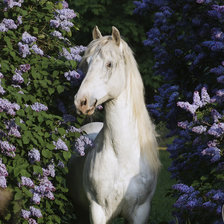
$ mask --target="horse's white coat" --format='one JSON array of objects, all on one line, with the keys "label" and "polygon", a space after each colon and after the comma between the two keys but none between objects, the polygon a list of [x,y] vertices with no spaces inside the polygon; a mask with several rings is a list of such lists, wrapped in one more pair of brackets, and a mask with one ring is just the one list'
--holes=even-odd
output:
[{"label": "horse's white coat", "polygon": [[[144,104],[143,93],[143,85],[135,63],[130,71],[128,59],[134,60],[132,55],[127,56],[128,46],[120,37],[119,31],[113,27],[111,37],[102,37],[98,29],[93,30],[93,37],[98,37],[89,46],[83,58],[88,64],[88,68],[86,76],[75,98],[75,105],[82,113],[91,114],[97,105],[105,102],[105,117],[104,126],[95,140],[94,148],[88,154],[84,164],[83,179],[84,187],[90,206],[90,219],[92,224],[104,224],[110,221],[115,215],[122,214],[130,223],[139,224],[146,223],[149,215],[150,207],[150,203],[156,186],[159,163],[157,152],[157,146],[155,138],[154,127],[149,118]],[[139,89],[130,89],[136,84]],[[132,71],[137,78],[131,76]],[[143,108],[136,108],[139,106]]]}]

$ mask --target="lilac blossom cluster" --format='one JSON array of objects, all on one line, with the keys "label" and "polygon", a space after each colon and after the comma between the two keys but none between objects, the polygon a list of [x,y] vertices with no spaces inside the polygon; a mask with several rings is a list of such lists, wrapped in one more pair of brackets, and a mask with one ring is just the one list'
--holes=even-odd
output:
[{"label": "lilac blossom cluster", "polygon": [[7,156],[11,157],[15,157],[15,155],[16,147],[8,142],[9,141],[1,141],[0,139],[0,147],[1,153]]},{"label": "lilac blossom cluster", "polygon": [[2,188],[6,188],[7,186],[6,178],[8,175],[8,174],[5,164],[3,163],[1,157],[0,160],[0,187]]},{"label": "lilac blossom cluster", "polygon": [[23,58],[25,58],[32,53],[31,50],[36,54],[43,56],[44,54],[44,53],[35,43],[37,40],[37,38],[31,35],[27,32],[25,31],[22,35],[22,42],[20,42],[18,43],[19,51]]},{"label": "lilac blossom cluster", "polygon": [[[172,144],[168,145],[168,150],[172,159],[172,165],[169,169],[173,178],[176,178],[180,184],[174,186],[174,190],[179,192],[177,201],[174,205],[176,209],[174,215],[177,216],[180,223],[184,223],[185,220],[202,223],[221,223],[221,208],[224,199],[223,195],[224,189],[221,183],[224,169],[224,150],[223,146],[224,126],[224,112],[223,108],[224,96],[223,84],[224,82],[224,64],[223,60],[224,38],[223,30],[224,12],[221,2],[213,0],[165,1],[143,0],[134,2],[136,6],[135,13],[153,16],[153,26],[147,33],[147,38],[143,43],[152,49],[154,62],[153,71],[155,76],[162,76],[164,80],[164,84],[158,89],[158,94],[154,97],[155,103],[147,105],[151,114],[159,121],[165,121],[170,132],[168,136],[176,136]],[[214,195],[210,196],[209,191],[216,192],[219,200],[215,200]]]},{"label": "lilac blossom cluster", "polygon": [[68,148],[65,142],[60,138],[56,141],[58,142],[53,141],[54,146],[55,144],[55,149],[57,150],[61,150],[68,151]]},{"label": "lilac blossom cluster", "polygon": [[82,57],[81,56],[81,55],[85,50],[87,48],[81,45],[80,46],[70,47],[69,49],[63,48],[61,53],[59,54],[64,57],[68,60],[73,60],[79,62],[80,62]]},{"label": "lilac blossom cluster", "polygon": [[32,149],[28,152],[29,161],[32,163],[36,162],[40,162],[40,154],[39,150],[38,150],[34,148]]},{"label": "lilac blossom cluster", "polygon": [[75,150],[79,155],[83,156],[85,155],[85,151],[88,147],[92,147],[93,146],[93,142],[86,136],[85,135],[81,135],[80,137],[76,139],[74,146]]},{"label": "lilac blossom cluster", "polygon": [[3,2],[5,6],[5,11],[7,11],[7,10],[12,8],[16,6],[21,7],[23,2],[25,1],[23,0],[17,0],[19,1],[11,0],[4,0]]},{"label": "lilac blossom cluster", "polygon": [[47,111],[48,109],[49,108],[45,105],[38,102],[35,103],[31,105],[31,109],[37,112],[43,111]]},{"label": "lilac blossom cluster", "polygon": [[17,26],[14,20],[10,19],[8,19],[4,18],[0,24],[0,32],[7,32],[9,30],[17,29]]},{"label": "lilac blossom cluster", "polygon": [[16,103],[12,103],[6,99],[4,99],[0,98],[0,112],[4,112],[8,114],[8,115],[15,116],[16,114],[16,110],[17,112],[20,108],[20,106]]},{"label": "lilac blossom cluster", "polygon": [[55,28],[61,28],[61,29],[66,31],[68,32],[72,31],[69,29],[75,25],[70,21],[76,17],[76,12],[75,14],[74,10],[68,8],[68,6],[67,1],[66,3],[65,0],[63,5],[62,3],[63,9],[59,9],[55,11],[55,17],[54,19],[50,21],[50,25]]}]

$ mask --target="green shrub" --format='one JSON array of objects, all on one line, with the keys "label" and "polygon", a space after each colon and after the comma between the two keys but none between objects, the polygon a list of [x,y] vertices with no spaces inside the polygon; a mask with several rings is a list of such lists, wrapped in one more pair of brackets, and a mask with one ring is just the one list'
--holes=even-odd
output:
[{"label": "green shrub", "polygon": [[71,223],[75,218],[73,208],[67,194],[68,190],[66,186],[65,177],[68,170],[66,165],[70,157],[74,141],[80,134],[77,128],[77,119],[70,115],[66,108],[73,104],[73,96],[82,77],[76,70],[77,63],[81,58],[80,53],[85,49],[81,46],[72,47],[70,39],[77,26],[74,11],[68,8],[68,4],[64,1],[57,2],[44,0],[36,1],[32,0],[26,1],[19,0],[18,2],[12,1],[5,1],[0,4],[0,47],[1,51],[0,58],[0,164],[0,187],[11,189],[13,196],[12,200],[4,216],[0,217],[0,223]]}]

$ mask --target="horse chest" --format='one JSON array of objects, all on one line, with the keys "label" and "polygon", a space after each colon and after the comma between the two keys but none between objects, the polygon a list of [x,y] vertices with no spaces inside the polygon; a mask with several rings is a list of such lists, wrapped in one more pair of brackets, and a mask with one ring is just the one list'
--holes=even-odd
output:
[{"label": "horse chest", "polygon": [[87,193],[88,199],[93,199],[105,207],[108,207],[113,210],[112,207],[117,208],[126,202],[127,200],[129,208],[133,203],[133,207],[140,200],[145,200],[147,192],[149,181],[147,174],[140,169],[138,156],[133,157],[130,161],[124,160],[126,161],[119,160],[112,150],[108,150],[103,152],[102,154],[98,153],[97,156],[92,154],[88,155],[85,171],[86,175],[84,178],[84,183]]}]

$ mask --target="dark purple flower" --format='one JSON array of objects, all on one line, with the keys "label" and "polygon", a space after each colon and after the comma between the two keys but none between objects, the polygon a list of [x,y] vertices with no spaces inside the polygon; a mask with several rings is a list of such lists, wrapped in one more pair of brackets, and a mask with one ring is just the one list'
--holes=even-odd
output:
[{"label": "dark purple flower", "polygon": [[22,72],[26,72],[30,70],[31,66],[30,68],[30,64],[22,64],[21,66],[20,64],[20,69]]}]

